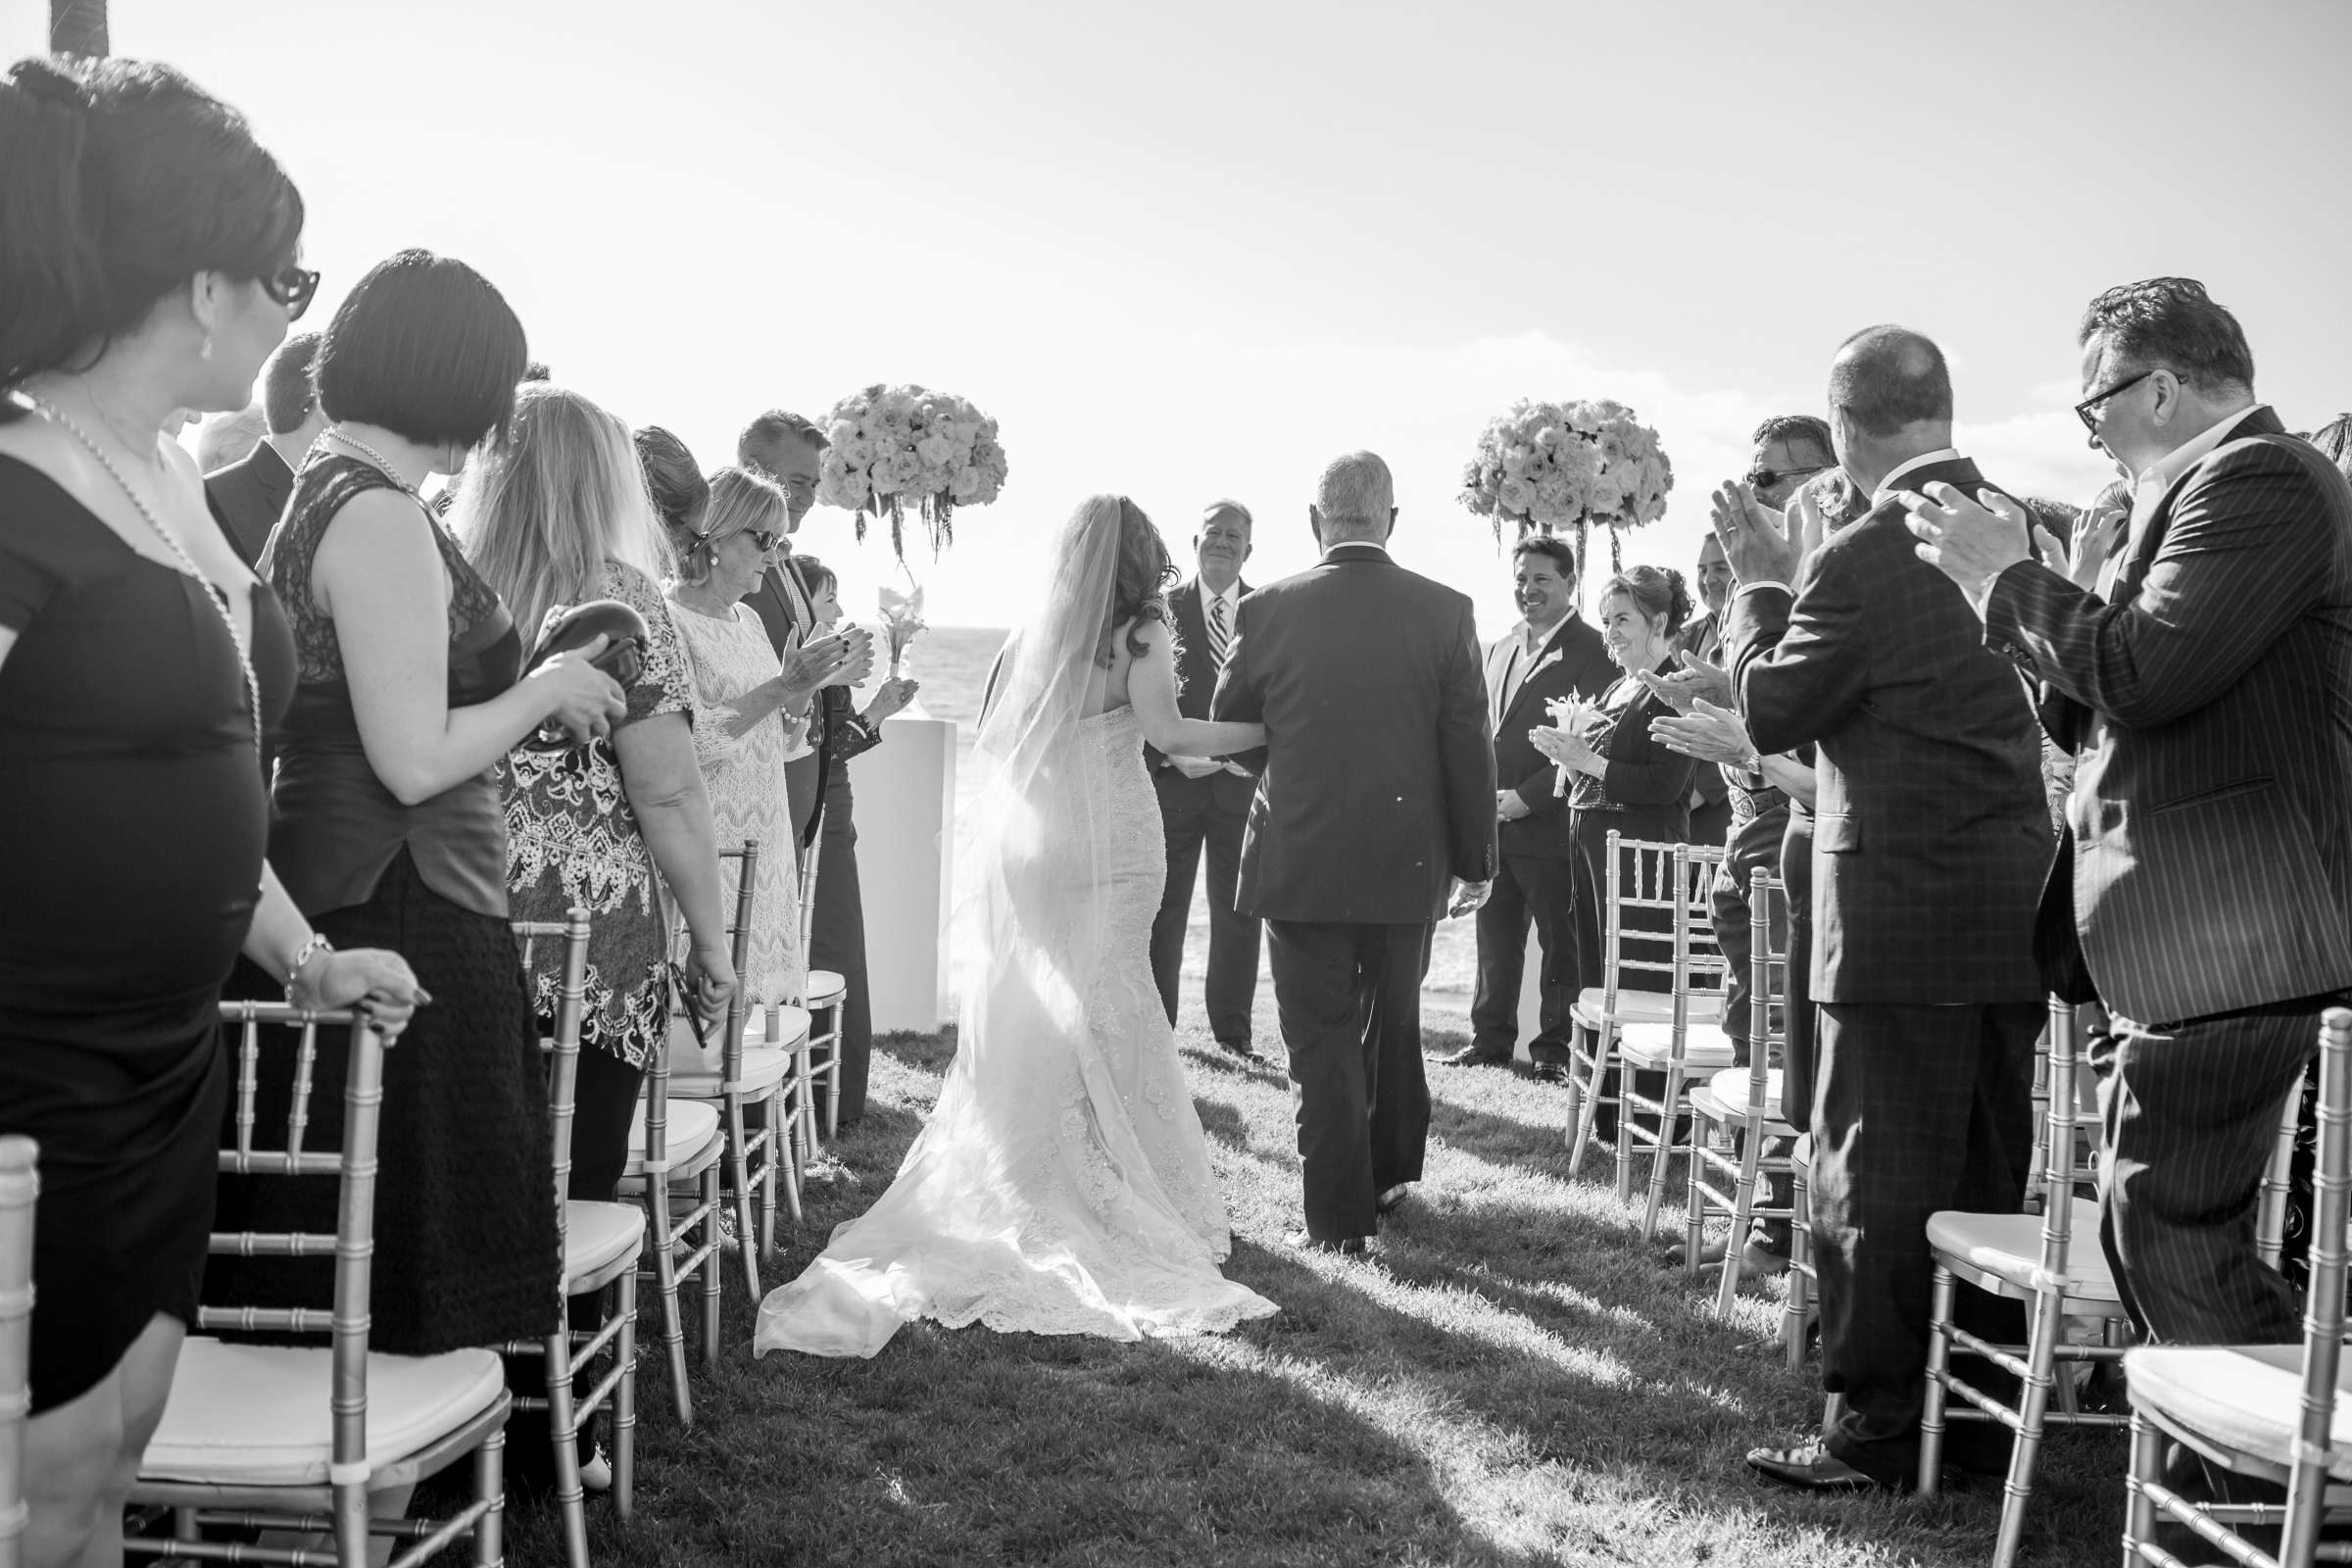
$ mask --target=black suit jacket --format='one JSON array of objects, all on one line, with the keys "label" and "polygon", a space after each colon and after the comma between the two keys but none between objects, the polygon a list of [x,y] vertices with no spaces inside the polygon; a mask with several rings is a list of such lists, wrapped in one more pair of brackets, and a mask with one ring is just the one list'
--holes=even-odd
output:
[{"label": "black suit jacket", "polygon": [[1487,649],[1486,681],[1498,787],[1517,791],[1531,814],[1498,826],[1498,849],[1502,855],[1565,860],[1575,854],[1569,834],[1570,818],[1564,797],[1554,795],[1555,767],[1528,739],[1530,729],[1550,724],[1545,702],[1574,696],[1596,702],[1618,675],[1597,630],[1572,612],[1554,630],[1504,705],[1505,676],[1514,653],[1523,650],[1522,632],[1517,627]]},{"label": "black suit jacket", "polygon": [[292,492],[295,475],[270,442],[263,440],[244,458],[213,471],[204,478],[209,507],[248,567],[255,565]]},{"label": "black suit jacket", "polygon": [[2089,977],[2108,1007],[2138,1022],[2163,1023],[2328,993],[2352,985],[2352,488],[2324,457],[2262,409],[2247,415],[2228,440],[2175,483],[2129,547],[2108,603],[2038,564],[2004,570],[1987,599],[1984,641],[2038,679],[2042,720],[2059,744],[2082,752],[2068,812],[2072,853],[2056,865],[2046,929],[2075,930]]},{"label": "black suit jacket", "polygon": [[[1724,641],[1753,743],[1768,755],[1818,741],[1818,791],[1813,841],[1812,1000],[1825,1003],[1977,1004],[2036,1001],[2043,995],[2033,948],[2034,918],[2052,844],[2034,714],[2012,665],[1984,648],[1983,626],[1956,585],[1917,557],[1901,507],[1890,499],[1832,537],[1804,564],[1793,594],[1767,587],[1739,593],[1727,610]],[[1964,458],[1913,470],[1901,482],[1911,490],[1941,479],[1973,496],[1985,482]]]},{"label": "black suit jacket", "polygon": [[[1185,717],[1207,719],[1218,675],[1205,619],[1201,587],[1197,577],[1180,585],[1169,597],[1168,605],[1178,641],[1179,710]],[[1213,799],[1220,808],[1236,812],[1245,811],[1255,788],[1254,778],[1224,771],[1192,780],[1173,767],[1163,754],[1146,745],[1146,760],[1161,790],[1187,789]],[[1237,582],[1237,592],[1245,598],[1252,591],[1246,582]],[[1250,758],[1240,758],[1235,760],[1246,766]]]},{"label": "black suit jacket", "polygon": [[1211,703],[1215,719],[1265,723],[1269,741],[1245,834],[1236,906],[1243,913],[1290,921],[1407,924],[1431,921],[1446,902],[1451,880],[1490,881],[1496,865],[1494,755],[1471,601],[1397,565],[1377,546],[1342,544],[1316,567],[1251,594],[1240,607],[1236,639]]}]

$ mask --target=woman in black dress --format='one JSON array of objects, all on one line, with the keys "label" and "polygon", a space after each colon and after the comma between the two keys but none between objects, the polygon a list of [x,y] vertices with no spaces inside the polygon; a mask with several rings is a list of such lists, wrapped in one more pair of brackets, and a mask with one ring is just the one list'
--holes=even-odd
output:
[{"label": "woman in black dress", "polygon": [[[315,380],[331,424],[303,469],[260,565],[286,610],[299,660],[298,685],[278,743],[270,827],[271,858],[299,906],[337,940],[397,945],[437,1000],[385,1061],[370,1347],[418,1356],[544,1335],[556,1322],[560,1261],[550,1189],[552,1158],[539,1038],[508,915],[505,820],[492,765],[549,719],[576,735],[601,734],[621,710],[620,690],[577,653],[522,674],[522,647],[511,615],[416,492],[429,472],[453,473],[475,444],[505,430],[525,365],[523,329],[495,288],[465,264],[412,249],[376,266],[342,303],[318,349]],[[321,1304],[332,1283],[326,1260],[238,1259],[215,1267],[224,1298]],[[221,1209],[256,1231],[316,1225],[331,1193],[231,1180],[222,1182]],[[321,1096],[341,1087],[320,1062]]]},{"label": "woman in black dress", "polygon": [[306,1006],[364,1004],[394,1034],[421,995],[395,954],[333,950],[318,939],[265,864],[259,737],[285,704],[294,656],[279,609],[212,519],[195,464],[162,433],[173,409],[235,409],[318,281],[294,266],[304,210],[297,192],[235,113],[165,67],[23,61],[0,83],[0,1130],[40,1144],[26,1480],[32,1563],[119,1562],[123,1492],[164,1407],[182,1336],[193,1321],[214,1207],[216,1151],[228,1079],[216,1017],[220,985],[240,949]]}]

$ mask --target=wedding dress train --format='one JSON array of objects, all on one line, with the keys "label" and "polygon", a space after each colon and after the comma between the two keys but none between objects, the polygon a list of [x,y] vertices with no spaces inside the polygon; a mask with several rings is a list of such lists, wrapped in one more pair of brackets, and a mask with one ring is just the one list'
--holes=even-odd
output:
[{"label": "wedding dress train", "polygon": [[760,1305],[754,1350],[872,1356],[906,1321],[1130,1340],[1223,1331],[1278,1307],[1218,1271],[1231,1238],[1205,1141],[1149,963],[1149,935],[1164,879],[1164,834],[1131,707],[1085,716],[1082,698],[1107,594],[1107,568],[1081,535],[1067,541],[1046,612],[1010,643],[975,754],[985,772],[967,875],[973,906],[963,939],[979,942],[959,1019],[958,1049],[936,1107],[888,1189],[864,1214],[836,1228],[823,1254]]}]

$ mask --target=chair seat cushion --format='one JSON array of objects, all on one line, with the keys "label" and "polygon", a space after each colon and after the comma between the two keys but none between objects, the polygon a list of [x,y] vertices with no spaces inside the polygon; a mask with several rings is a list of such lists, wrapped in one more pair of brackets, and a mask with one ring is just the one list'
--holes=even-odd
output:
[{"label": "chair seat cushion", "polygon": [[[1673,999],[1670,993],[1625,990],[1618,992],[1614,1017],[1620,1022],[1671,1022]],[[1572,1011],[1576,1022],[1586,1028],[1597,1030],[1607,1015],[1604,1005],[1606,995],[1604,988],[1589,987],[1582,990]],[[1719,1021],[1723,1000],[1718,992],[1692,992],[1688,999],[1687,1018],[1693,1023]]]},{"label": "chair seat cushion", "polygon": [[[790,1049],[746,1047],[742,1054],[740,1082],[743,1094],[756,1100],[788,1077],[796,1052]],[[670,1079],[671,1136],[673,1146],[677,1139],[677,1111],[681,1101],[714,1101],[722,1098],[724,1078],[718,1073],[673,1071]]]},{"label": "chair seat cushion", "polygon": [[[1732,1067],[1713,1073],[1707,1086],[1715,1102],[1725,1107],[1735,1116],[1743,1115],[1749,1107],[1751,1082],[1749,1068]],[[1766,1074],[1764,1115],[1775,1122],[1784,1120],[1782,1101],[1784,1076],[1782,1069],[1768,1068]]]},{"label": "chair seat cushion", "polygon": [[[2132,1404],[2158,1412],[2220,1447],[2250,1454],[2280,1467],[2289,1467],[2299,1430],[2303,1347],[2301,1343],[2245,1347],[2143,1347],[2127,1351],[2124,1362]],[[2352,1357],[2339,1361],[2329,1438],[2328,1472],[2333,1479],[2352,1481]]]},{"label": "chair seat cushion", "polygon": [[[1672,1061],[1673,1032],[1671,1022],[1626,1022],[1620,1026],[1621,1058],[1627,1063],[1640,1068],[1664,1069]],[[1733,1065],[1737,1055],[1733,1043],[1715,1024],[1692,1019],[1685,1030],[1684,1064],[1692,1073],[1707,1074]]]},{"label": "chair seat cushion", "polygon": [[811,969],[808,971],[804,997],[805,1004],[811,1008],[821,1008],[835,1004],[846,996],[847,986],[845,978],[840,973],[823,969]]},{"label": "chair seat cushion", "polygon": [[[697,1160],[720,1136],[720,1114],[717,1106],[707,1101],[673,1098],[667,1102],[665,1131],[667,1153],[673,1172]],[[647,1125],[645,1103],[641,1099],[633,1114],[630,1131],[630,1153],[624,1176],[643,1177],[646,1152]]]},{"label": "chair seat cushion", "polygon": [[595,1277],[639,1248],[646,1229],[645,1211],[639,1204],[584,1200],[566,1200],[564,1218],[564,1273],[567,1289],[570,1282]]},{"label": "chair seat cushion", "polygon": [[[181,1348],[166,1408],[141,1463],[141,1479],[234,1486],[314,1486],[326,1484],[332,1455],[330,1403],[331,1352],[329,1348],[251,1346],[191,1335]],[[367,1448],[370,1464],[384,1469],[434,1444],[489,1409],[506,1389],[501,1358],[488,1349],[466,1349],[423,1358],[371,1353],[368,1358]]]},{"label": "chair seat cushion", "polygon": [[[1927,1236],[1931,1250],[1957,1262],[2021,1287],[2030,1287],[2040,1262],[2042,1218],[2034,1214],[1988,1214],[1939,1210],[1929,1218]],[[2075,1198],[2071,1216],[2068,1264],[2069,1301],[2118,1303],[2119,1296],[2099,1239],[2099,1210],[2095,1200]]]}]

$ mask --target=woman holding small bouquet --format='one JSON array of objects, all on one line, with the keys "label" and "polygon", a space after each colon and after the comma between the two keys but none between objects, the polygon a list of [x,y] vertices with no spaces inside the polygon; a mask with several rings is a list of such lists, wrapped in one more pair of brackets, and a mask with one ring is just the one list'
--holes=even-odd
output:
[{"label": "woman holding small bouquet", "polygon": [[[1688,804],[1695,761],[1665,747],[1651,736],[1651,719],[1673,713],[1638,677],[1640,672],[1667,673],[1677,662],[1672,640],[1690,614],[1693,604],[1680,572],[1642,564],[1610,577],[1602,588],[1598,616],[1605,648],[1624,673],[1594,708],[1566,724],[1530,733],[1536,748],[1563,768],[1571,813],[1571,877],[1578,921],[1581,973],[1599,975],[1607,879],[1607,834],[1652,842],[1680,842],[1688,837]],[[1666,990],[1671,983],[1667,970],[1624,970],[1619,984],[1630,989]],[[1664,909],[1627,910],[1624,929],[1667,932]]]},{"label": "woman holding small bouquet", "polygon": [[[848,685],[829,686],[822,694],[822,721],[831,764],[824,782],[814,917],[808,962],[842,975],[846,990],[840,1019],[839,1125],[853,1126],[862,1115],[871,1051],[871,1020],[861,891],[856,852],[855,800],[848,765],[850,760],[881,743],[881,722],[906,709],[919,688],[910,678],[886,678],[862,712],[856,710]],[[815,558],[803,556],[792,563],[809,599],[817,629],[828,634],[843,618],[836,574]]]}]

